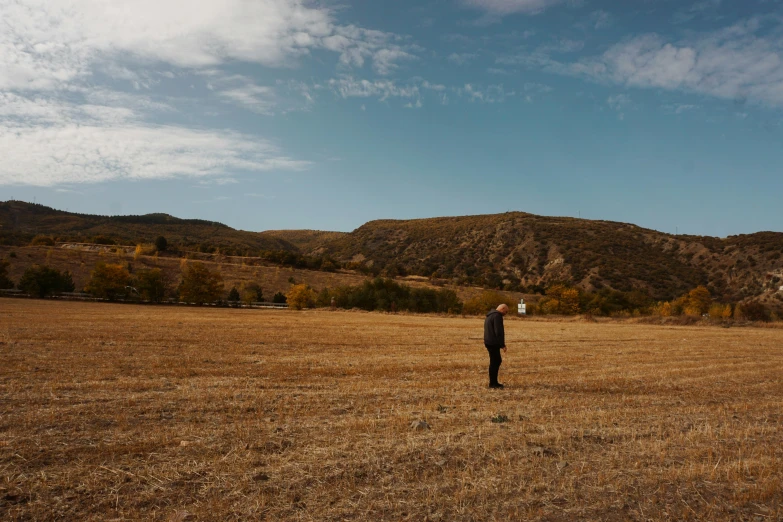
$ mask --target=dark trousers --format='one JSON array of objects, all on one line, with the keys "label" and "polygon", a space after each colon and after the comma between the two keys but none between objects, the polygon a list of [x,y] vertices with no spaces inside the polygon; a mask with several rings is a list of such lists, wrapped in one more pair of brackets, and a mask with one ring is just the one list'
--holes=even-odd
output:
[{"label": "dark trousers", "polygon": [[500,351],[502,347],[496,347],[486,346],[489,354],[490,359],[489,370],[489,377],[490,385],[498,384],[498,377],[499,369],[502,363],[502,359]]}]

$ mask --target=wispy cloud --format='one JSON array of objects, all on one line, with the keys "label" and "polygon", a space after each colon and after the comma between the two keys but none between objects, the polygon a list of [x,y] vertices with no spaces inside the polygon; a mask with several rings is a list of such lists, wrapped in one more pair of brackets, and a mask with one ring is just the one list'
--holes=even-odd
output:
[{"label": "wispy cloud", "polygon": [[372,97],[385,101],[391,98],[418,98],[422,94],[418,84],[401,85],[394,81],[383,79],[374,80],[360,79],[356,79],[351,76],[345,76],[340,78],[330,79],[328,83],[329,87],[336,93],[343,98],[351,98],[355,97],[364,98]]},{"label": "wispy cloud", "polygon": [[4,151],[0,161],[0,185],[24,185],[53,186],[65,184],[90,183],[122,179],[137,180],[185,177],[202,178],[210,177],[225,178],[226,172],[244,171],[301,170],[310,166],[309,162],[288,157],[268,140],[231,131],[196,130],[173,125],[158,125],[145,122],[141,114],[133,109],[74,103],[50,98],[32,98],[6,93],[0,96],[0,148]]},{"label": "wispy cloud", "polygon": [[503,84],[494,84],[486,86],[479,86],[471,84],[466,84],[462,87],[454,88],[454,92],[460,97],[463,97],[472,102],[487,103],[501,103],[510,97],[516,96],[517,92],[506,90]]},{"label": "wispy cloud", "polygon": [[522,65],[560,74],[579,76],[602,82],[642,88],[655,88],[691,92],[731,100],[741,104],[749,101],[779,107],[783,106],[783,26],[778,22],[766,22],[754,18],[717,31],[693,36],[687,39],[674,41],[657,34],[649,34],[635,37],[612,46],[602,55],[573,62],[565,62],[554,59],[550,53],[541,51],[498,58],[498,63]]},{"label": "wispy cloud", "polygon": [[618,119],[623,120],[625,119],[625,114],[627,110],[632,104],[631,98],[626,94],[618,94],[616,95],[609,96],[606,103],[609,108],[617,113]]},{"label": "wispy cloud", "polygon": [[181,68],[205,68],[218,66],[230,61],[241,61],[275,67],[290,67],[298,59],[320,48],[339,53],[342,64],[362,66],[369,59],[380,74],[394,70],[398,61],[411,59],[416,48],[395,34],[336,23],[330,9],[313,5],[303,0],[206,0],[190,3],[183,10],[181,2],[169,0],[137,0],[131,9],[124,9],[120,4],[87,0],[68,0],[61,2],[42,0],[28,0],[24,2],[0,2],[0,17],[5,23],[0,36],[0,89],[56,89],[90,76],[96,67],[113,77],[135,82],[139,88],[146,80],[118,60],[147,64],[162,63]]},{"label": "wispy cloud", "polygon": [[493,14],[500,15],[507,15],[516,13],[533,14],[537,14],[552,6],[564,3],[565,0],[463,0],[464,4],[468,6],[481,9]]},{"label": "wispy cloud", "polygon": [[272,114],[276,103],[276,97],[274,88],[267,86],[260,86],[250,83],[239,87],[223,90],[218,93],[223,98],[245,107],[254,112],[261,114]]},{"label": "wispy cloud", "polygon": [[479,56],[475,53],[451,53],[447,58],[448,61],[457,65],[461,66],[467,64]]},{"label": "wispy cloud", "polygon": [[693,104],[684,104],[679,103],[675,104],[671,104],[663,105],[662,108],[667,112],[673,114],[683,114],[683,113],[699,109],[702,106]]},{"label": "wispy cloud", "polygon": [[710,13],[714,13],[722,4],[722,0],[703,0],[681,8],[675,12],[672,18],[672,22],[676,24],[683,24],[689,22],[695,18],[702,17]]}]

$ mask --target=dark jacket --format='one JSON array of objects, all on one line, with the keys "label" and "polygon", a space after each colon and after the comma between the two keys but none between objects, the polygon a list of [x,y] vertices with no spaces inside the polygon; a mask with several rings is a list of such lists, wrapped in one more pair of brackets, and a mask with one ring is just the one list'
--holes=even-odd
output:
[{"label": "dark jacket", "polygon": [[496,310],[493,310],[486,315],[484,326],[484,342],[487,347],[500,348],[505,346],[505,341],[503,319],[503,315]]}]

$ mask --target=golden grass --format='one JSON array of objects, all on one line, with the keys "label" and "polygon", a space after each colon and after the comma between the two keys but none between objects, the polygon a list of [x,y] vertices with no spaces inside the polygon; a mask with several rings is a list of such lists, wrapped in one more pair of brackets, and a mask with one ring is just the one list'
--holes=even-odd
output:
[{"label": "golden grass", "polygon": [[[500,373],[507,390],[486,390],[486,352],[481,343],[482,319],[317,311],[309,312],[208,309],[0,299],[0,520],[14,520],[780,520],[782,515],[783,330],[668,327],[623,323],[506,321],[510,349]],[[410,423],[424,419],[432,429],[413,430]]]}]

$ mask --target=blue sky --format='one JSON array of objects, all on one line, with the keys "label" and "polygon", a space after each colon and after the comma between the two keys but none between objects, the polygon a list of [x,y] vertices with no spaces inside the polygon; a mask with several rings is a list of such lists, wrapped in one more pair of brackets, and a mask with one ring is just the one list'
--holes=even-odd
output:
[{"label": "blue sky", "polygon": [[779,0],[490,0],[376,1],[216,0],[190,1],[0,0],[0,200],[16,198],[89,214],[139,214],[154,212],[216,220],[247,230],[300,228],[350,231],[369,220],[504,212],[508,210],[629,222],[663,231],[722,236],[766,230],[783,231],[783,2]]}]

